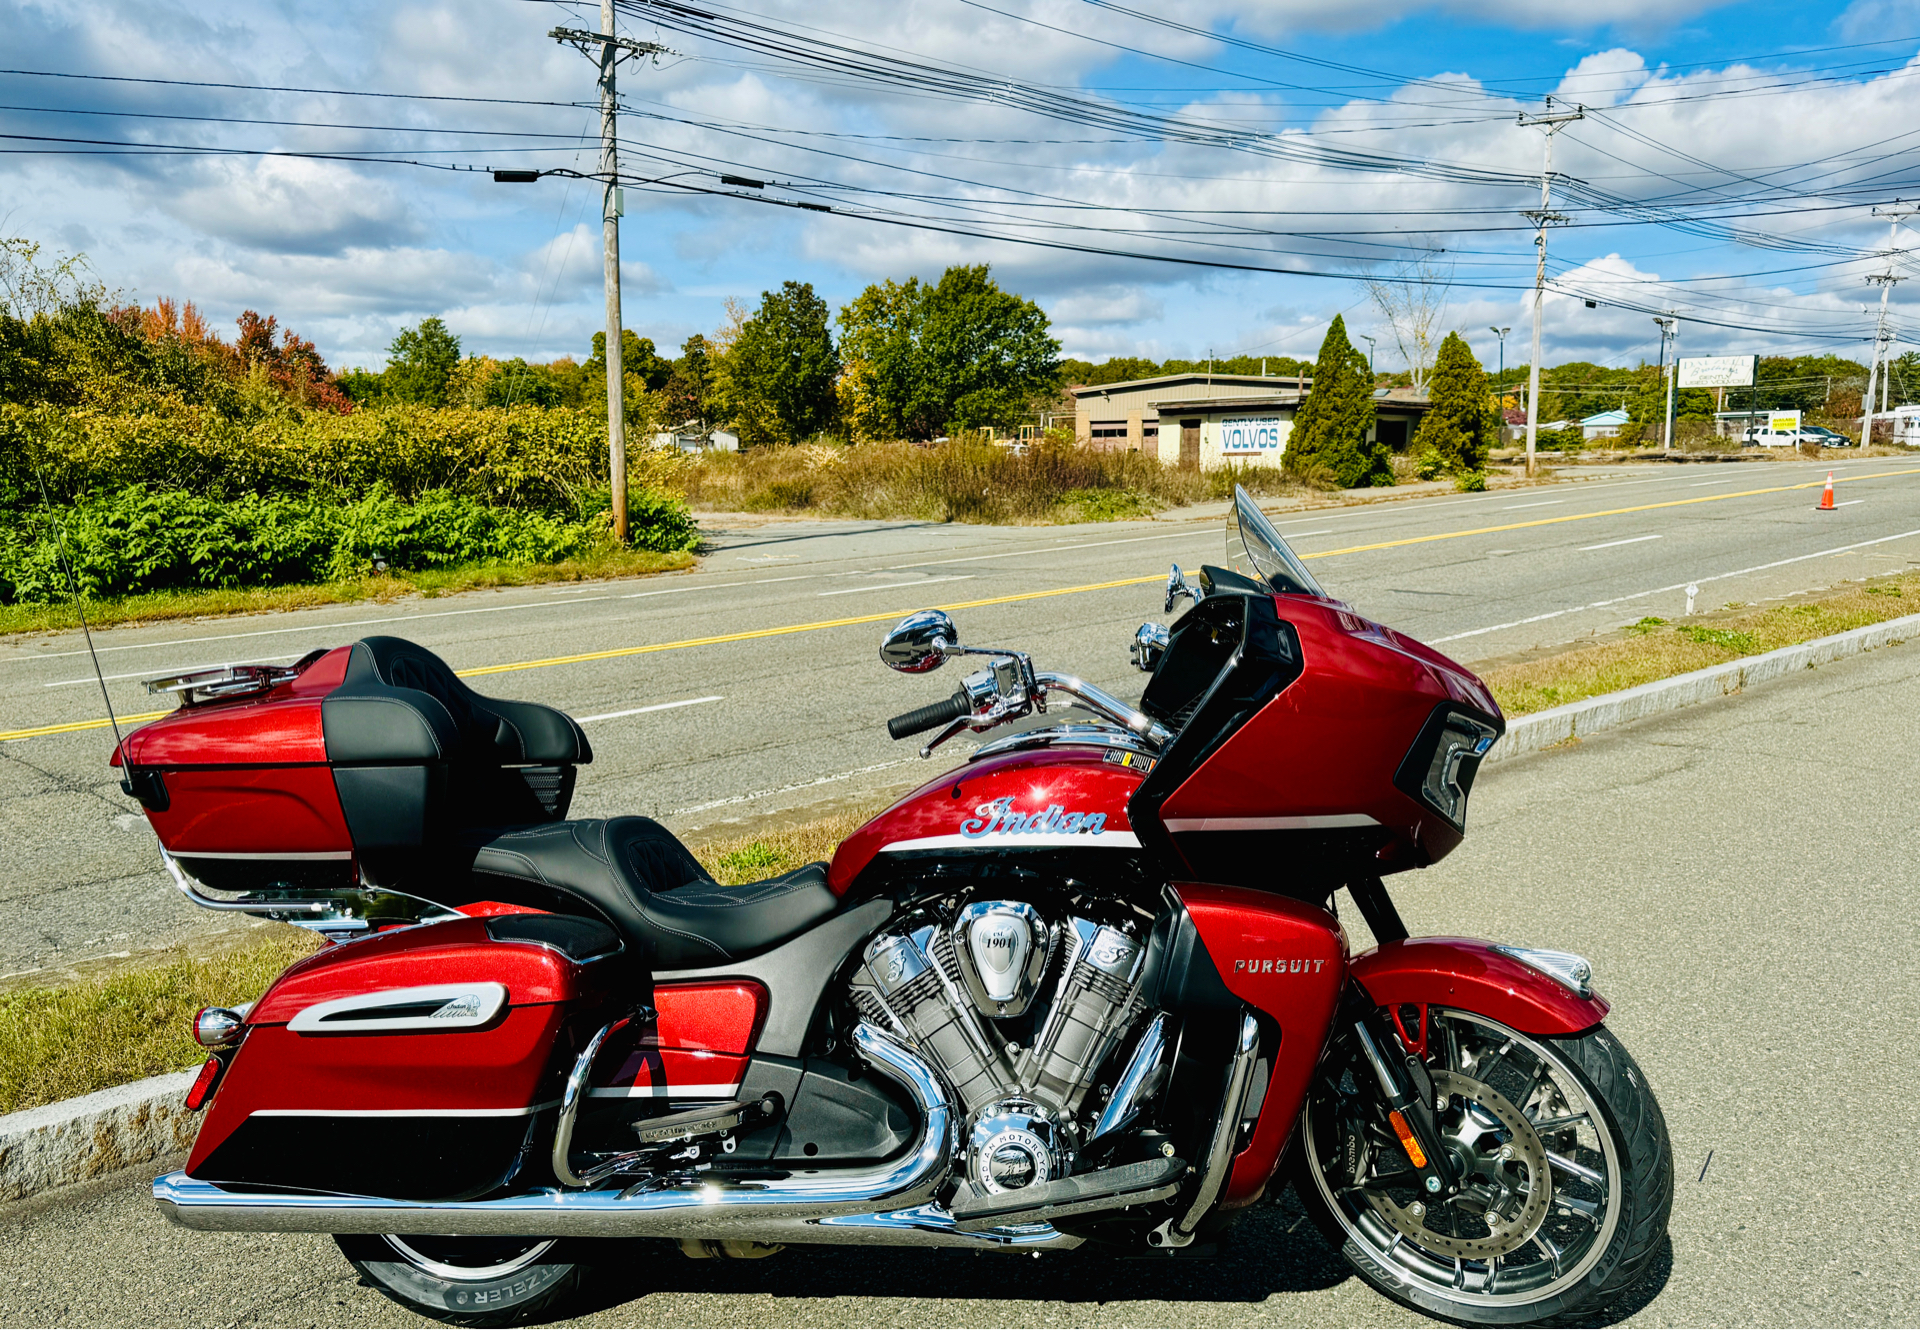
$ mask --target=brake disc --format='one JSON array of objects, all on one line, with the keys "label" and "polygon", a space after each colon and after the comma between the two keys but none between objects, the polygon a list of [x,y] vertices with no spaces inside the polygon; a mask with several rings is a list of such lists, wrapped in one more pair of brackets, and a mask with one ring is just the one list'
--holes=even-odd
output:
[{"label": "brake disc", "polygon": [[1433,1071],[1432,1077],[1437,1093],[1446,1095],[1449,1107],[1437,1115],[1462,1181],[1460,1193],[1448,1200],[1430,1202],[1417,1198],[1402,1206],[1381,1190],[1363,1193],[1382,1219],[1411,1242],[1440,1255],[1482,1261],[1514,1251],[1531,1239],[1548,1213],[1553,1192],[1546,1149],[1539,1135],[1521,1111],[1491,1086],[1453,1071]]}]

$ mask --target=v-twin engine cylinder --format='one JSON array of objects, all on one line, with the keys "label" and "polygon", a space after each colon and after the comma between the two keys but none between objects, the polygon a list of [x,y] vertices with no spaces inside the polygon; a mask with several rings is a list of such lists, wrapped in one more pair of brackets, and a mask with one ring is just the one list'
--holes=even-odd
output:
[{"label": "v-twin engine cylinder", "polygon": [[[1066,1175],[1080,1134],[1075,1123],[1100,1068],[1142,1014],[1143,945],[1118,928],[1075,916],[1050,925],[1024,901],[979,901],[960,910],[950,922],[917,914],[871,941],[852,979],[851,998],[860,1015],[908,1040],[949,1083],[969,1121],[969,1175],[984,1191],[997,1192]],[[1031,1046],[1022,1050],[1009,1030],[1031,1025]]]}]

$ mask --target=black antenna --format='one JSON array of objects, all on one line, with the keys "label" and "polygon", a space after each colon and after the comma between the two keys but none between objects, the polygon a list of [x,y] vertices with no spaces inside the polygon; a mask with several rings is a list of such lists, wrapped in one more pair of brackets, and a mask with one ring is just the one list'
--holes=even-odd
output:
[{"label": "black antenna", "polygon": [[[67,577],[89,654],[99,685],[109,722],[114,734],[116,752],[121,752],[123,763],[127,760],[121,748],[122,741],[103,671],[98,660],[84,608],[84,599],[65,539],[63,526],[54,510],[38,461],[34,459],[32,463],[36,480],[48,517],[54,528],[61,566]],[[123,766],[130,774],[120,782],[122,790],[130,796],[138,798],[129,769]]]}]

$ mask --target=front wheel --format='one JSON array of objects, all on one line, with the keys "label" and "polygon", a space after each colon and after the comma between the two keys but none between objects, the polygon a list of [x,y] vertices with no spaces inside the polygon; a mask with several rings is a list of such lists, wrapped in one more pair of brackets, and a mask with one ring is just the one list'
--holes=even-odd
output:
[{"label": "front wheel", "polygon": [[336,1243],[360,1273],[386,1296],[419,1315],[459,1326],[504,1326],[556,1319],[565,1314],[561,1308],[576,1295],[589,1267],[568,1257],[567,1243],[545,1238],[480,1237],[468,1238],[403,1235],[336,1235]]},{"label": "front wheel", "polygon": [[1478,1014],[1429,1007],[1426,1050],[1442,1130],[1464,1186],[1450,1200],[1428,1197],[1388,1123],[1356,1048],[1336,1044],[1304,1114],[1295,1182],[1305,1206],[1364,1280],[1391,1299],[1424,1313],[1465,1324],[1508,1326],[1590,1318],[1637,1284],[1664,1239],[1673,1193],[1671,1151],[1663,1116],[1639,1067],[1604,1026],[1567,1038],[1529,1037]]}]

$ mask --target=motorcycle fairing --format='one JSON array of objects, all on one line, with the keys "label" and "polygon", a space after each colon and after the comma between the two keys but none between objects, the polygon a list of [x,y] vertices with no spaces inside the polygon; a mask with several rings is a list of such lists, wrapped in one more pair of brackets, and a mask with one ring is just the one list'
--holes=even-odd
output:
[{"label": "motorcycle fairing", "polygon": [[1252,1132],[1237,1155],[1218,1205],[1229,1210],[1252,1204],[1262,1194],[1290,1138],[1345,983],[1347,941],[1335,916],[1317,907],[1266,892],[1215,884],[1179,883],[1176,888],[1226,989],[1278,1026],[1278,1042],[1270,1049],[1263,1037],[1261,1052],[1270,1060],[1270,1071],[1260,1099]]},{"label": "motorcycle fairing", "polygon": [[[1492,942],[1460,937],[1422,937],[1382,944],[1353,958],[1348,969],[1376,1004],[1393,1012],[1401,1005],[1457,1007],[1485,1015],[1525,1034],[1553,1036],[1577,1035],[1603,1022],[1611,1006],[1597,993],[1585,999],[1546,975],[1497,950]],[[1417,1031],[1407,1027],[1403,1035],[1418,1040]]]}]

